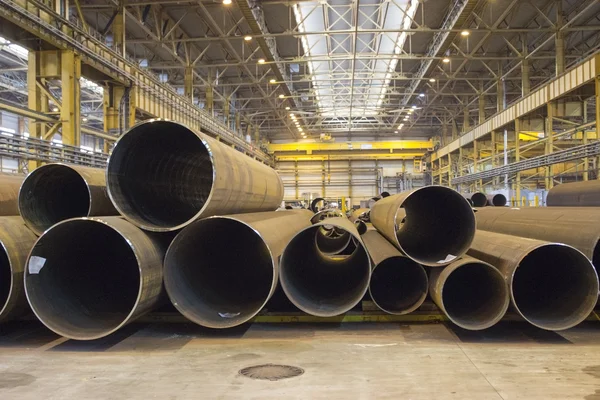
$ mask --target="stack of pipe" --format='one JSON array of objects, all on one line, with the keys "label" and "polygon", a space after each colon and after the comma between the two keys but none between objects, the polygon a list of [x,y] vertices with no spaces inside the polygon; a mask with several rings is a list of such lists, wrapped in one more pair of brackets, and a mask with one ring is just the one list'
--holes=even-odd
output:
[{"label": "stack of pipe", "polygon": [[472,193],[466,194],[464,196],[470,203],[473,207],[484,207],[488,204],[488,199],[486,195],[480,192],[476,192]]},{"label": "stack of pipe", "polygon": [[551,207],[557,206],[564,207],[600,207],[600,181],[596,180],[592,180],[590,181],[586,181],[569,183],[558,185],[549,190],[546,200],[546,204]]},{"label": "stack of pipe", "polygon": [[1,173],[0,176],[0,216],[12,216],[19,215],[18,202],[19,191],[24,178],[22,175],[13,175]]}]

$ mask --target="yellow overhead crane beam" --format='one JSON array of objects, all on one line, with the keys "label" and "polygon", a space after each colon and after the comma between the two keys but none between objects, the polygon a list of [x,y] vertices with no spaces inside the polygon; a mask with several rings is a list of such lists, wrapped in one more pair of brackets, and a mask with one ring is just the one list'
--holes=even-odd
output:
[{"label": "yellow overhead crane beam", "polygon": [[373,159],[411,159],[424,156],[428,151],[433,151],[433,141],[407,141],[364,142],[322,143],[323,142],[309,143],[299,142],[268,145],[268,152],[274,156],[278,161],[290,161],[295,160],[299,161],[320,160],[356,160],[360,159],[364,160]]}]

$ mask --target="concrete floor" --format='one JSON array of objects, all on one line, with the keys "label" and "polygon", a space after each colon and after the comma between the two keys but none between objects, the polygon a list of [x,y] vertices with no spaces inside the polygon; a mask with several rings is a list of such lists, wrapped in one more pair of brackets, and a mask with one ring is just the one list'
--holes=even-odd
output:
[{"label": "concrete floor", "polygon": [[[190,324],[158,323],[132,325],[106,339],[93,342],[78,342],[57,337],[35,322],[0,325],[0,399],[273,399],[562,399],[600,400],[600,323],[587,323],[561,334],[542,331],[521,323],[503,323],[483,333],[469,332],[441,324],[364,323],[293,325],[256,324],[225,332],[212,332]],[[303,368],[306,372],[298,377],[277,381],[254,380],[237,374],[241,368],[264,363],[287,364]]]}]

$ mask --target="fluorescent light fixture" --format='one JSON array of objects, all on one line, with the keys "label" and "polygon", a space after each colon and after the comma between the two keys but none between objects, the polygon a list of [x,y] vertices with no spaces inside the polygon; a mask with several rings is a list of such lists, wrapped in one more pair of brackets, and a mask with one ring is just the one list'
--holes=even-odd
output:
[{"label": "fluorescent light fixture", "polygon": [[59,108],[57,107],[53,107],[52,110],[52,112],[58,112],[59,110]]},{"label": "fluorescent light fixture", "polygon": [[[295,114],[291,113],[290,116],[291,118],[295,118]],[[285,107],[288,108],[290,107]]]},{"label": "fluorescent light fixture", "polygon": [[232,4],[232,0],[223,0],[223,4],[225,5],[229,5]]},{"label": "fluorescent light fixture", "polygon": [[461,36],[465,37],[470,35],[470,32],[468,30],[464,30],[461,32]]},{"label": "fluorescent light fixture", "polygon": [[284,94],[280,94],[279,97],[280,99],[284,99],[285,97],[285,95]]},{"label": "fluorescent light fixture", "polygon": [[451,60],[447,57],[444,57],[442,60],[443,63],[449,63],[450,61]]},{"label": "fluorescent light fixture", "polygon": [[261,58],[259,60],[258,58],[258,63],[260,64],[264,64],[266,62],[265,59]]},{"label": "fluorescent light fixture", "polygon": [[404,126],[403,122],[402,125],[401,123],[398,127],[398,130],[401,130]]},{"label": "fluorescent light fixture", "polygon": [[244,37],[245,42],[246,41],[250,41],[252,40],[252,36],[247,35],[247,36]]},{"label": "fluorescent light fixture", "polygon": [[414,105],[413,104],[412,109],[416,109],[417,107],[418,106]]},{"label": "fluorescent light fixture", "polygon": [[420,93],[419,96],[419,97],[423,97],[426,95],[424,93]]},{"label": "fluorescent light fixture", "polygon": [[432,83],[436,81],[434,78],[430,78],[429,81],[429,82],[433,82]]},{"label": "fluorescent light fixture", "polygon": [[269,82],[272,84],[275,84],[276,83],[276,79],[272,78],[272,80],[271,78]]},{"label": "fluorescent light fixture", "polygon": [[287,106],[286,105],[285,110],[290,110],[290,108],[291,107]]}]

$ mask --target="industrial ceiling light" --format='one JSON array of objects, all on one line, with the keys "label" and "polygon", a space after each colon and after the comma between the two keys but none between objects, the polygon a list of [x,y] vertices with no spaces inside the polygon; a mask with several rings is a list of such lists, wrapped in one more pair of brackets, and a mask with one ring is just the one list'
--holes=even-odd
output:
[{"label": "industrial ceiling light", "polygon": [[57,107],[53,107],[52,110],[52,112],[58,112],[59,110],[59,108]]},{"label": "industrial ceiling light", "polygon": [[229,5],[232,4],[232,0],[223,0],[223,4],[225,5]]},{"label": "industrial ceiling light", "polygon": [[406,112],[409,114],[409,115],[413,113],[413,110],[411,109]]},{"label": "industrial ceiling light", "polygon": [[290,110],[290,108],[291,107],[287,106],[286,105],[285,110]]},{"label": "industrial ceiling light", "polygon": [[272,84],[275,84],[276,83],[276,79],[272,78],[272,80],[271,78],[269,82]]},{"label": "industrial ceiling light", "polygon": [[420,93],[419,96],[419,97],[423,97],[426,95],[424,93]]},{"label": "industrial ceiling light", "polygon": [[263,64],[265,63],[265,59],[264,58],[260,58],[259,60],[258,58],[258,62],[259,64]]},{"label": "industrial ceiling light", "polygon": [[429,82],[433,82],[431,83],[435,82],[435,79],[434,78],[430,78],[429,81]]},{"label": "industrial ceiling light", "polygon": [[252,36],[246,35],[244,38],[245,41],[250,41],[252,40]]},{"label": "industrial ceiling light", "polygon": [[461,32],[461,36],[465,37],[470,35],[470,32],[468,30],[464,30]]},{"label": "industrial ceiling light", "polygon": [[447,57],[444,57],[442,60],[443,63],[449,63],[450,61],[451,60]]},{"label": "industrial ceiling light", "polygon": [[285,95],[284,94],[280,94],[279,97],[281,99],[285,98]]},{"label": "industrial ceiling light", "polygon": [[412,109],[416,109],[417,107],[418,106],[414,105],[413,104]]},{"label": "industrial ceiling light", "polygon": [[393,132],[396,134],[399,132],[397,130]]},{"label": "industrial ceiling light", "polygon": [[410,119],[407,117],[406,117],[402,120],[407,121]]},{"label": "industrial ceiling light", "polygon": [[[293,120],[295,118],[295,114],[291,113],[290,116]],[[289,107],[286,107],[286,109],[289,109]]]},{"label": "industrial ceiling light", "polygon": [[398,130],[401,130],[404,126],[404,124],[400,124],[398,128]]},{"label": "industrial ceiling light", "polygon": [[83,117],[82,120],[82,122],[87,122],[88,120],[88,118],[87,117]]}]

